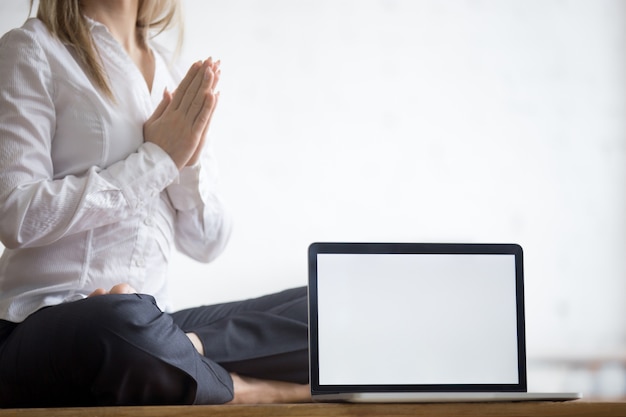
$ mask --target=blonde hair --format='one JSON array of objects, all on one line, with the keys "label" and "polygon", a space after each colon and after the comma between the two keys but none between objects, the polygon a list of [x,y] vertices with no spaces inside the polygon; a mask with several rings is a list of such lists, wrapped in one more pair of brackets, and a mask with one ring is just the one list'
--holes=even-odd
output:
[{"label": "blonde hair", "polygon": [[[87,21],[82,12],[81,0],[40,0],[36,17],[43,22],[51,33],[62,42],[73,46],[78,58],[85,68],[91,79],[104,94],[113,100],[113,94],[110,87],[97,50],[93,42]],[[179,0],[139,0],[137,20],[136,25],[141,42],[146,42],[150,38],[158,35],[171,28],[178,27],[177,54],[182,44],[183,30],[181,9]],[[31,12],[35,1],[30,0]]]}]

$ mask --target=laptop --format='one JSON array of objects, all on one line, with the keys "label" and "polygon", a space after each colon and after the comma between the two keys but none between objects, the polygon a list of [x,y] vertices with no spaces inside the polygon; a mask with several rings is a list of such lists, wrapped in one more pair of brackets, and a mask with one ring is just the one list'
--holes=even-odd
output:
[{"label": "laptop", "polygon": [[312,243],[309,248],[309,326],[311,395],[314,401],[381,402],[462,402],[546,400],[562,401],[581,398],[581,393],[528,393],[527,389],[522,248],[514,244],[381,243],[332,243]]}]

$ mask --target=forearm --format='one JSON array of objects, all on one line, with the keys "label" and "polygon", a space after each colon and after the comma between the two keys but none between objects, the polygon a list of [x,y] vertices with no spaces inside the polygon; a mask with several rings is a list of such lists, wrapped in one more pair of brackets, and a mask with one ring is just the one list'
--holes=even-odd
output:
[{"label": "forearm", "polygon": [[[52,180],[45,174],[4,166],[0,182],[0,237],[4,245],[10,248],[39,246],[48,244],[69,235],[119,221],[132,215],[168,185],[178,173],[173,163],[168,167],[168,157],[160,150],[152,145],[144,146],[125,160],[116,163],[104,170],[99,170],[94,167],[82,176],[68,176],[62,179]],[[37,179],[28,181],[33,177]]]}]

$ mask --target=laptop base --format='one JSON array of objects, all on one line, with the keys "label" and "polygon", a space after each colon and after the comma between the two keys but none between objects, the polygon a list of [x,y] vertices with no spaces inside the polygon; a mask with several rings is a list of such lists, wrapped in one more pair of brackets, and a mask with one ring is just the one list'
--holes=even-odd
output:
[{"label": "laptop base", "polygon": [[364,393],[322,394],[313,394],[312,399],[316,402],[342,402],[365,403],[424,403],[447,402],[507,402],[530,401],[565,401],[576,400],[582,398],[581,393],[544,393],[522,392],[420,392],[370,392]]}]

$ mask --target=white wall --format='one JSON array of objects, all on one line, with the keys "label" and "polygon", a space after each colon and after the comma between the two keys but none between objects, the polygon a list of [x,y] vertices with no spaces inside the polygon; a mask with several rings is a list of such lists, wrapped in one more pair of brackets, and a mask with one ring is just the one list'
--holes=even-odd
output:
[{"label": "white wall", "polygon": [[[237,222],[230,246],[220,259],[207,266],[176,257],[172,270],[172,292],[179,307],[256,295],[306,283],[306,247],[318,240],[518,242],[525,247],[528,345],[530,357],[552,352],[592,355],[623,349],[626,344],[625,312],[626,245],[625,2],[618,0],[294,0],[186,0],[186,59],[198,59],[211,55],[222,59],[221,101],[210,133],[220,160],[223,193]],[[0,2],[0,33],[22,23],[26,1]]]}]

